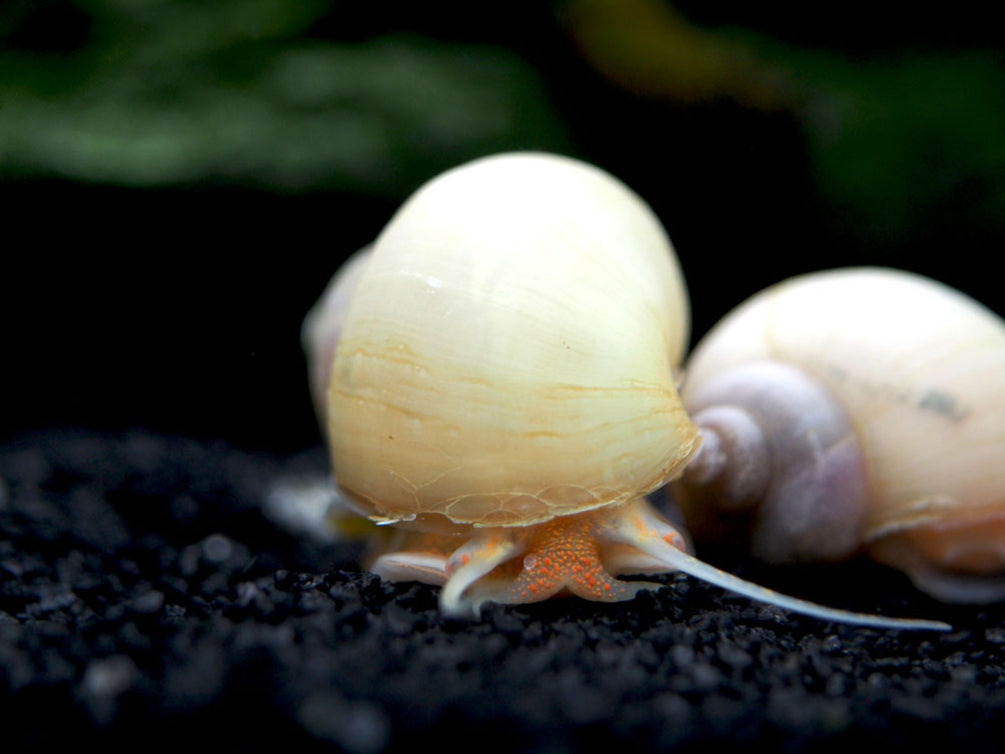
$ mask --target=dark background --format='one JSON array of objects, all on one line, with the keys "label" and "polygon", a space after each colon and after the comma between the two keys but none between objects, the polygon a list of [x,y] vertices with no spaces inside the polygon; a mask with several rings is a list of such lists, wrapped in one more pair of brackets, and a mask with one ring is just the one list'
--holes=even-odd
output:
[{"label": "dark background", "polygon": [[931,748],[999,752],[1005,718],[1005,605],[945,606],[912,589],[904,575],[867,561],[771,568],[707,547],[702,556],[754,581],[819,603],[874,613],[946,620],[951,632],[894,632],[825,623],[730,595],[680,574],[660,577],[665,588],[610,606],[571,599],[514,607],[489,605],[478,621],[443,616],[434,586],[385,582],[360,567],[361,542],[329,542],[322,526],[277,526],[273,491],[327,481],[328,464],[310,408],[299,338],[300,321],[343,258],[371,240],[407,194],[438,172],[480,155],[511,149],[547,149],[578,156],[615,173],[651,203],[674,239],[691,290],[695,337],[746,296],[786,276],[833,266],[876,263],[916,270],[961,288],[1001,313],[999,262],[1005,230],[1005,68],[993,5],[966,0],[929,9],[859,1],[805,4],[647,0],[516,0],[465,4],[308,0],[0,0],[0,333],[0,750],[65,751],[86,742],[104,751],[165,750],[407,752],[478,748],[479,752],[704,751],[714,747],[812,753]]},{"label": "dark background", "polygon": [[298,340],[300,320],[342,258],[372,239],[408,193],[441,170],[481,154],[510,149],[552,149],[594,162],[623,179],[653,205],[674,240],[691,289],[695,337],[745,296],[788,275],[833,266],[880,263],[915,270],[949,282],[1001,312],[999,277],[992,272],[1005,232],[1005,83],[999,36],[984,4],[962,1],[935,11],[877,12],[877,3],[820,3],[796,13],[787,5],[650,1],[456,4],[312,2],[157,2],[46,0],[0,4],[0,197],[5,234],[0,295],[4,392],[0,440],[44,427],[145,428],[266,450],[293,451],[317,444]]}]

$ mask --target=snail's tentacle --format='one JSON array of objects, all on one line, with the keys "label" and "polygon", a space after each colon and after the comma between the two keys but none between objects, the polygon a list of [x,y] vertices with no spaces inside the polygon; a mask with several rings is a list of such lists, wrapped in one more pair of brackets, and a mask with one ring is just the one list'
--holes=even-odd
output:
[{"label": "snail's tentacle", "polygon": [[952,628],[944,622],[919,619],[905,619],[855,612],[823,606],[806,600],[779,593],[766,587],[745,580],[700,560],[683,549],[681,535],[644,500],[638,500],[622,515],[609,518],[606,536],[634,546],[665,566],[666,571],[678,570],[699,579],[744,596],[822,620],[879,628],[947,631]]},{"label": "snail's tentacle", "polygon": [[[492,598],[492,591],[488,586],[498,582],[498,576],[490,577],[491,573],[500,565],[519,555],[522,543],[515,536],[495,536],[487,535],[474,538],[458,549],[450,557],[446,566],[447,579],[440,595],[440,606],[444,613],[450,615],[477,615],[482,603]],[[468,589],[476,583],[481,585],[481,589]],[[513,534],[520,533],[516,530],[510,530]]]},{"label": "snail's tentacle", "polygon": [[446,581],[446,557],[440,553],[417,551],[402,551],[382,555],[376,558],[371,567],[372,571],[382,578],[391,581],[414,581],[439,586],[443,585]]}]

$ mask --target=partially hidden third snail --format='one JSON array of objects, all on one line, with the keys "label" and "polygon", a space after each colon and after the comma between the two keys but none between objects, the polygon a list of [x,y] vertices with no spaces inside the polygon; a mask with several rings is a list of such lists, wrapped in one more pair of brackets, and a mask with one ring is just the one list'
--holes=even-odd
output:
[{"label": "partially hidden third snail", "polygon": [[884,627],[945,629],[943,623],[850,613],[782,595],[712,567],[689,554],[686,538],[645,497],[679,475],[700,450],[701,433],[682,405],[675,379],[689,337],[689,301],[683,277],[668,237],[650,208],[622,183],[600,169],[563,156],[515,152],[481,159],[444,173],[417,190],[370,246],[345,263],[304,323],[303,337],[309,360],[312,393],[329,443],[337,483],[347,503],[361,514],[396,531],[369,567],[385,578],[441,584],[440,607],[451,614],[475,614],[483,602],[524,603],[569,593],[596,601],[623,601],[660,583],[618,579],[619,575],[682,571],[747,596],[824,619]]}]

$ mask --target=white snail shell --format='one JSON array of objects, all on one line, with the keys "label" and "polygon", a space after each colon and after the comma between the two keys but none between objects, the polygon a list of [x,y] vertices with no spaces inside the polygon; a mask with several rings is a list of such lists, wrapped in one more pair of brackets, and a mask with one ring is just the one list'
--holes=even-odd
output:
[{"label": "white snail shell", "polygon": [[620,601],[659,584],[615,579],[618,574],[683,570],[737,591],[824,617],[862,623],[940,628],[944,625],[854,615],[775,595],[688,556],[684,539],[643,497],[677,475],[699,447],[696,427],[681,407],[674,376],[689,334],[689,306],[683,277],[668,237],[650,208],[621,182],[593,166],[555,155],[519,153],[484,158],[454,169],[428,182],[402,206],[373,244],[339,275],[305,323],[304,340],[310,358],[316,405],[323,414],[337,482],[356,509],[380,524],[396,524],[397,536],[371,567],[384,577],[442,584],[441,606],[449,613],[475,612],[483,601],[529,602],[568,592],[594,600]]},{"label": "white snail shell", "polygon": [[888,269],[856,268],[804,275],[770,287],[736,308],[705,336],[688,361],[682,395],[687,409],[702,429],[705,446],[674,491],[696,541],[743,535],[754,554],[774,562],[844,558],[864,548],[875,558],[906,571],[920,588],[946,601],[984,601],[1005,597],[1005,323],[991,311],[956,290],[917,275]]},{"label": "white snail shell", "polygon": [[[524,531],[554,519],[632,504],[674,476],[697,448],[696,432],[680,405],[673,370],[683,357],[689,332],[689,306],[682,275],[666,233],[647,205],[624,185],[601,170],[569,158],[531,153],[494,156],[461,166],[430,181],[406,202],[373,244],[340,272],[305,324],[304,335],[311,361],[316,405],[324,412],[337,482],[356,507],[380,523],[408,524],[411,530],[464,533],[460,539],[435,542],[409,534],[402,552],[385,555],[376,566],[385,575],[446,582],[449,556],[485,567],[486,531],[505,544],[508,558],[493,544],[492,566],[529,549]],[[480,545],[456,555],[465,539]]]},{"label": "white snail shell", "polygon": [[311,398],[319,418],[326,417],[328,388],[331,380],[331,370],[335,349],[339,341],[349,301],[369,257],[372,248],[368,246],[353,255],[342,264],[325,289],[316,305],[307,313],[302,328],[302,337],[310,358],[309,387]]},{"label": "white snail shell", "polygon": [[645,205],[619,183],[592,167],[555,157],[512,155],[477,162],[449,172],[426,185],[404,205],[381,234],[352,295],[333,364],[328,395],[328,418],[334,464],[340,485],[379,519],[440,515],[458,524],[520,526],[630,500],[663,484],[694,451],[695,433],[680,405],[671,369],[681,358],[687,336],[687,304],[682,278],[662,228]]}]

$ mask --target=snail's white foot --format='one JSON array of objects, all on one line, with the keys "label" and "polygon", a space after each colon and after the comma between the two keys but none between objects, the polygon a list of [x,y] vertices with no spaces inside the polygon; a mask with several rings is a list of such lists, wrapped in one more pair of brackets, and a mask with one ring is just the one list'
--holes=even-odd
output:
[{"label": "snail's white foot", "polygon": [[944,602],[971,604],[992,603],[1005,599],[1005,516],[996,513],[967,515],[962,509],[957,516],[923,517],[919,523],[899,522],[892,533],[877,537],[870,545],[871,554],[876,559],[905,572],[919,589]]}]

